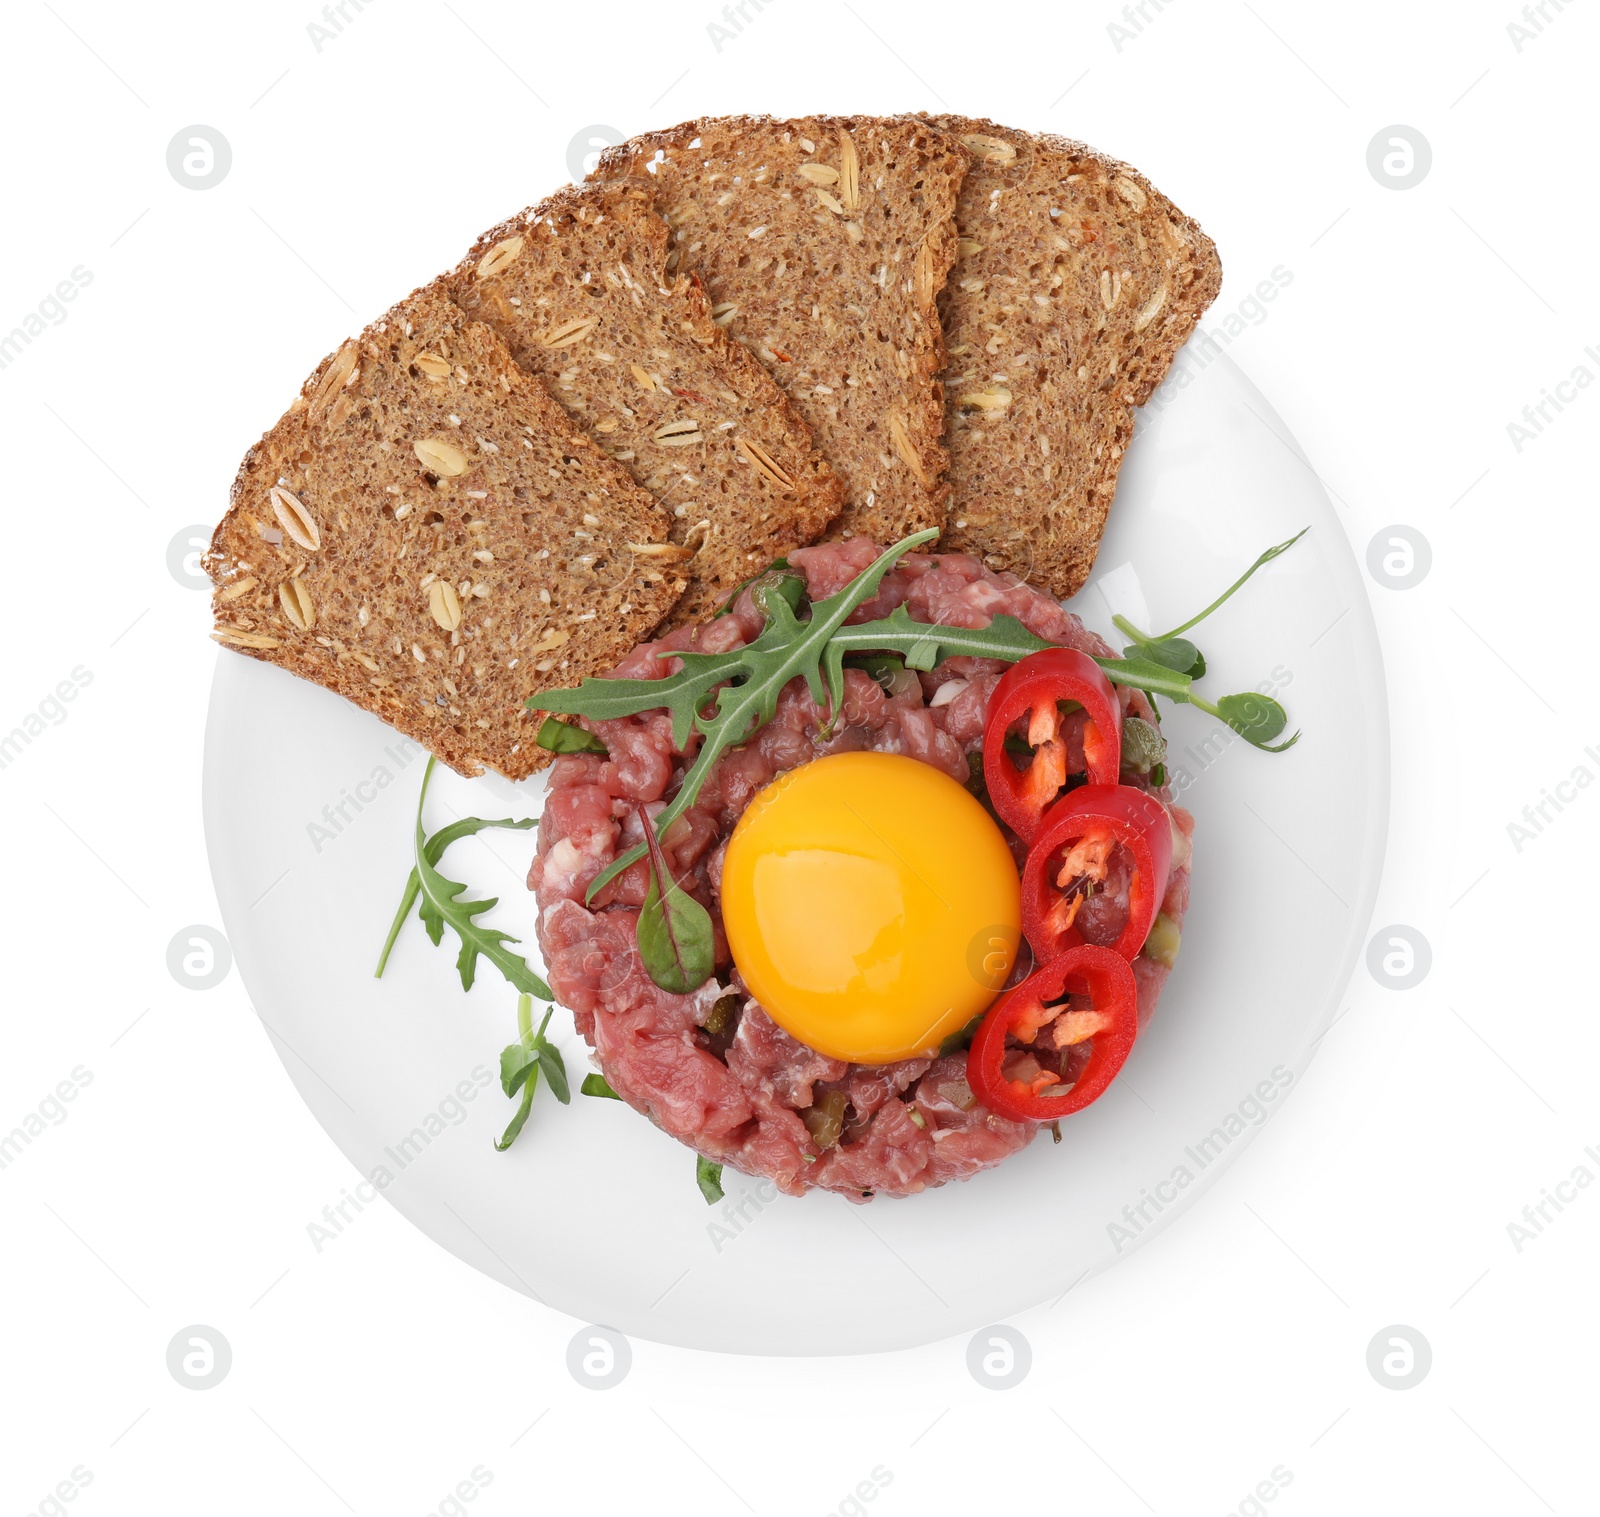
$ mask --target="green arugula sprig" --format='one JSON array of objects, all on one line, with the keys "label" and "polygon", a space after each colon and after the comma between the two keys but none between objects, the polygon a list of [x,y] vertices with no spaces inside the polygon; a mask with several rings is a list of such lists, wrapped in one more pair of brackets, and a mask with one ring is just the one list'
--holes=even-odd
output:
[{"label": "green arugula sprig", "polygon": [[[1264,551],[1243,574],[1202,611],[1163,635],[1145,634],[1122,615],[1113,615],[1113,624],[1133,641],[1124,650],[1125,662],[1151,664],[1194,681],[1203,677],[1208,669],[1204,655],[1193,642],[1182,636],[1226,603],[1262,567],[1294,546],[1310,528],[1305,528],[1291,538]],[[1280,752],[1294,745],[1301,733],[1297,732],[1283,743],[1273,745],[1270,740],[1282,734],[1288,718],[1281,704],[1269,697],[1249,692],[1223,697],[1214,705],[1190,691],[1178,695],[1155,684],[1139,686],[1149,694],[1166,693],[1178,700],[1185,700],[1219,719],[1253,745],[1270,752]]]},{"label": "green arugula sprig", "polygon": [[543,1072],[547,1084],[561,1104],[569,1104],[571,1096],[561,1050],[545,1038],[545,1031],[555,1008],[548,1008],[536,1031],[531,1022],[532,997],[527,993],[519,996],[517,1010],[520,1039],[503,1049],[500,1060],[502,1090],[508,1098],[521,1093],[520,1104],[503,1136],[495,1145],[498,1152],[508,1149],[520,1133],[530,1112],[539,1074]]},{"label": "green arugula sprig", "polygon": [[543,1070],[547,1084],[563,1105],[571,1099],[561,1052],[544,1037],[554,1007],[548,1009],[536,1032],[530,1019],[533,998],[553,1003],[553,993],[522,957],[506,946],[520,940],[477,920],[497,904],[497,898],[462,900],[467,885],[447,879],[438,869],[444,853],[453,841],[493,828],[528,830],[537,820],[462,818],[428,837],[423,826],[424,805],[436,760],[430,757],[424,771],[414,827],[414,864],[374,974],[381,978],[406,918],[420,897],[419,916],[431,941],[438,946],[448,925],[462,942],[456,965],[464,990],[472,989],[479,956],[486,957],[519,992],[518,1009],[519,1041],[508,1046],[501,1054],[501,1085],[508,1098],[521,1093],[521,1104],[496,1148],[503,1151],[517,1138],[529,1114],[539,1071]]},{"label": "green arugula sprig", "polygon": [[460,900],[467,885],[443,877],[437,867],[450,843],[492,827],[523,831],[536,825],[536,819],[461,819],[428,838],[423,827],[423,807],[436,760],[430,756],[424,772],[414,828],[414,864],[374,975],[381,978],[391,952],[410,909],[421,898],[419,916],[431,941],[438,947],[447,924],[462,942],[456,965],[465,991],[473,987],[479,955],[486,957],[517,990],[548,1002],[555,999],[548,985],[529,968],[525,959],[505,946],[520,941],[505,932],[485,926],[476,919],[496,905],[498,898]]}]

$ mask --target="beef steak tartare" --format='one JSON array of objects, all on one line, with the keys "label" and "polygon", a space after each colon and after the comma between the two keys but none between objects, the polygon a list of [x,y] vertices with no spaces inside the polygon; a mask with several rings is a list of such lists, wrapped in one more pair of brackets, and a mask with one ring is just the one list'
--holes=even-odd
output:
[{"label": "beef steak tartare", "polygon": [[[646,859],[629,866],[585,904],[586,890],[605,868],[644,838],[638,811],[658,815],[698,750],[697,734],[678,749],[666,711],[584,721],[608,752],[564,754],[554,762],[528,883],[538,902],[538,937],[554,994],[569,1010],[616,1095],[699,1153],[796,1194],[821,1188],[860,1201],[878,1194],[906,1196],[995,1165],[1033,1140],[1041,1124],[1008,1120],[980,1104],[968,1083],[965,1047],[881,1065],[852,1064],[817,1053],[786,1033],[749,994],[729,953],[720,913],[722,867],[729,837],[750,801],[781,774],[825,755],[868,750],[910,756],[981,792],[981,756],[990,700],[1007,666],[997,660],[954,656],[927,673],[846,668],[842,713],[831,725],[801,677],[785,686],[774,719],[718,761],[693,804],[661,833],[660,844],[675,879],[711,913],[717,974],[692,994],[674,994],[655,985],[640,958],[635,927],[651,880]],[[905,554],[849,621],[875,621],[903,604],[913,620],[975,629],[1006,613],[1050,643],[1105,657],[1113,651],[1049,596],[964,554]],[[1119,845],[1075,850],[1067,863],[1089,883],[1065,915],[1087,944],[1114,944],[1128,923],[1132,860]],[[659,679],[682,667],[668,652],[727,652],[755,640],[766,620],[747,588],[725,614],[639,646],[612,672],[620,678]],[[797,550],[788,561],[816,602],[840,590],[880,555],[875,543],[859,538]],[[1188,903],[1191,819],[1152,774],[1125,766],[1120,781],[1156,797],[1172,819],[1172,863],[1160,909],[1176,932]],[[1007,1073],[1069,1080],[1086,1055],[1082,1041],[1054,1049],[1044,1027],[1035,1047],[1012,1050]],[[1144,951],[1132,961],[1141,1027],[1155,1008],[1169,965]],[[1068,776],[1085,771],[1085,713],[1063,714],[1059,732]],[[1123,717],[1154,718],[1142,693],[1118,690]],[[1031,966],[1025,944],[1008,984],[1020,982]],[[1020,866],[1025,848],[1008,827],[1004,833]]]}]

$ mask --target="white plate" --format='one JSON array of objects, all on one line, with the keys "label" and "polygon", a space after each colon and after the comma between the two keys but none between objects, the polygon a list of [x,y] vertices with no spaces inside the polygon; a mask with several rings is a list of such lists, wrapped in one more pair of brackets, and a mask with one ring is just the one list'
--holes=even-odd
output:
[{"label": "white plate", "polygon": [[[1193,708],[1167,708],[1172,766],[1196,820],[1192,907],[1180,960],[1156,1016],[1109,1095],[996,1170],[911,1199],[856,1207],[833,1195],[788,1199],[729,1171],[727,1201],[709,1209],[695,1187],[691,1153],[620,1103],[577,1096],[563,1109],[542,1091],[522,1138],[504,1155],[492,1145],[513,1110],[496,1085],[498,1051],[514,1036],[514,995],[487,964],[467,997],[455,977],[450,939],[436,950],[410,920],[382,982],[372,970],[409,867],[410,823],[423,765],[413,744],[332,694],[251,659],[219,654],[206,739],[203,804],[211,864],[229,938],[252,998],[305,1102],[345,1154],[423,1232],[489,1275],[575,1317],[662,1342],[727,1351],[802,1354],[894,1349],[972,1329],[1034,1305],[1123,1256],[1197,1199],[1293,1087],[1336,1009],[1364,935],[1382,863],[1388,796],[1387,714],[1376,630],[1344,531],[1311,469],[1263,397],[1225,357],[1202,367],[1186,358],[1192,383],[1162,393],[1129,454],[1095,580],[1073,608],[1107,632],[1111,603],[1157,631],[1198,610],[1264,548],[1308,524],[1313,531],[1202,629],[1211,698],[1272,680],[1305,738],[1286,755],[1259,754]],[[498,831],[453,847],[447,873],[502,901],[492,919],[523,938],[536,963],[532,900],[523,887],[532,834]],[[456,815],[535,815],[543,787],[441,773],[430,797],[430,828]],[[583,1044],[563,1011],[552,1020],[576,1083],[588,1067]]]}]

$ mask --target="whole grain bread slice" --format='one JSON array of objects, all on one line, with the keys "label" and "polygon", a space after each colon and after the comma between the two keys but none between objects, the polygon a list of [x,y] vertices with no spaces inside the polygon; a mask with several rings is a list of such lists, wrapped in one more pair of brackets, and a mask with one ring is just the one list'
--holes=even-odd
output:
[{"label": "whole grain bread slice", "polygon": [[490,766],[513,780],[527,776],[551,757],[534,743],[540,717],[522,706],[531,693],[609,670],[663,619],[684,587],[659,509],[649,495],[579,432],[536,380],[522,372],[496,334],[432,289],[408,297],[318,366],[285,416],[245,456],[207,556],[219,642],[332,689],[417,740],[463,775]]},{"label": "whole grain bread slice", "polygon": [[1014,130],[985,120],[939,115],[931,120],[963,141],[975,157],[959,197],[960,256],[940,297],[949,362],[946,378],[951,495],[943,547],[975,553],[1066,598],[1081,588],[1093,565],[1138,407],[1155,391],[1221,284],[1221,267],[1214,243],[1139,172],[1078,142]]},{"label": "whole grain bread slice", "polygon": [[954,204],[970,156],[960,144],[920,119],[813,116],[789,120],[755,117],[703,119],[635,138],[604,153],[591,180],[626,178],[653,186],[656,207],[672,228],[678,268],[699,270],[727,333],[755,352],[812,427],[822,450],[845,481],[846,502],[829,535],[867,535],[884,542],[944,521],[943,350],[935,299],[956,253]]},{"label": "whole grain bread slice", "polygon": [[542,378],[557,401],[664,506],[672,540],[694,551],[684,566],[691,586],[673,612],[673,622],[705,619],[760,567],[819,537],[842,504],[842,485],[813,443],[811,432],[759,361],[718,326],[698,277],[666,271],[670,230],[652,208],[650,187],[626,183],[569,187],[484,234],[444,285],[461,307],[499,332],[521,368]]}]

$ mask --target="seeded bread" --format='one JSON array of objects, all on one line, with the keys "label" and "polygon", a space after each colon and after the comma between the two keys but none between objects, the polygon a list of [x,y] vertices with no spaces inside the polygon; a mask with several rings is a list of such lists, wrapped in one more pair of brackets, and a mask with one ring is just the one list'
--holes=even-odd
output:
[{"label": "seeded bread", "polygon": [[1221,284],[1221,266],[1213,241],[1136,171],[1077,142],[1013,130],[987,121],[941,115],[931,120],[963,141],[975,157],[959,198],[960,256],[940,297],[949,362],[946,378],[951,494],[944,548],[972,552],[1065,598],[1080,589],[1092,568],[1138,408],[1158,386]]},{"label": "seeded bread", "polygon": [[493,332],[433,290],[414,293],[320,364],[285,417],[245,456],[205,563],[215,583],[216,640],[330,688],[409,735],[464,775],[490,766],[512,779],[524,778],[550,758],[534,741],[540,716],[522,708],[530,693],[609,670],[670,611],[685,582],[663,563],[675,558],[656,502],[581,434]]},{"label": "seeded bread", "polygon": [[728,337],[712,317],[705,291],[694,275],[665,271],[670,231],[652,209],[649,187],[622,183],[567,188],[483,235],[445,285],[461,307],[499,332],[522,369],[543,379],[555,399],[662,504],[673,543],[685,545],[690,588],[672,613],[674,623],[705,619],[760,567],[819,537],[843,501],[840,483],[812,441],[810,430],[756,358]]},{"label": "seeded bread", "polygon": [[917,118],[815,117],[786,120],[744,117],[699,120],[633,139],[604,153],[591,180],[629,179],[654,186],[656,208],[672,228],[679,268],[699,270],[726,332],[757,354],[812,428],[823,451],[845,483],[846,501],[830,536],[868,535],[883,543],[944,521],[943,351],[935,299],[955,255],[954,209],[969,154],[956,142]]}]

